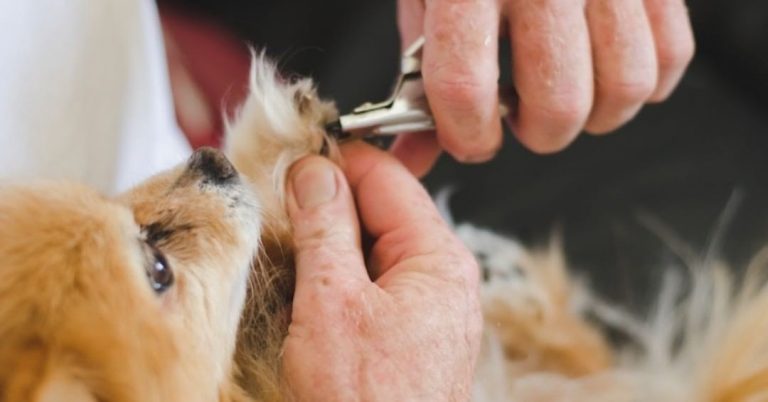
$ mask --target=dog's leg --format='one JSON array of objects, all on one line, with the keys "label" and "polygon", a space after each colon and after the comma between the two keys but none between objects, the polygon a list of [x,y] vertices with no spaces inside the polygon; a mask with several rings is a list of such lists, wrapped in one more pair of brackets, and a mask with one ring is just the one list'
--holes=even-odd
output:
[{"label": "dog's leg", "polygon": [[504,356],[483,356],[487,360],[505,361],[508,369],[508,381],[530,373],[554,373],[568,377],[580,377],[597,373],[608,368],[612,359],[610,347],[597,330],[585,320],[579,307],[580,288],[568,276],[560,244],[556,240],[546,253],[530,253],[516,242],[486,230],[464,224],[457,227],[456,232],[478,258],[483,274],[484,281],[481,292],[486,325],[487,340],[495,344],[493,348],[486,347],[485,353],[500,353]]},{"label": "dog's leg", "polygon": [[483,309],[488,329],[500,343],[507,360],[519,369],[518,374],[529,372],[549,372],[571,377],[581,377],[598,373],[609,368],[612,362],[612,353],[609,345],[597,329],[586,321],[574,304],[576,290],[570,283],[566,273],[560,263],[559,250],[553,250],[547,253],[524,255],[514,273],[503,279],[491,277],[483,292]]},{"label": "dog's leg", "polygon": [[238,170],[249,178],[255,186],[263,203],[267,227],[282,234],[287,231],[288,220],[285,216],[283,201],[284,178],[290,165],[303,156],[320,152],[327,143],[324,125],[334,119],[337,113],[333,104],[319,99],[311,80],[305,79],[287,81],[279,76],[274,66],[262,55],[254,58],[250,81],[250,95],[240,111],[235,123],[228,128],[225,143],[226,152]]},{"label": "dog's leg", "polygon": [[234,124],[229,126],[225,144],[225,150],[233,164],[253,185],[263,206],[261,247],[254,268],[239,339],[237,358],[243,387],[250,393],[266,400],[280,400],[279,365],[280,350],[287,326],[288,308],[292,295],[294,277],[291,229],[284,205],[284,183],[287,171],[294,162],[304,156],[326,150],[333,159],[336,155],[335,146],[327,137],[323,126],[336,117],[336,110],[332,103],[321,101],[310,79],[286,80],[279,76],[274,66],[261,55],[254,58],[251,74],[250,93]]}]

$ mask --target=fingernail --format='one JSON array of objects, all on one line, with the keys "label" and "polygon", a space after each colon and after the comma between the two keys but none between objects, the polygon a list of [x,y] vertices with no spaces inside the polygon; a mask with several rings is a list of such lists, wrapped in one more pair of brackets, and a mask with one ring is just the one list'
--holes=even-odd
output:
[{"label": "fingernail", "polygon": [[335,170],[330,162],[317,158],[300,165],[298,171],[293,174],[292,183],[293,192],[298,206],[303,209],[315,207],[328,202],[334,198],[337,192],[337,184],[335,176]]}]

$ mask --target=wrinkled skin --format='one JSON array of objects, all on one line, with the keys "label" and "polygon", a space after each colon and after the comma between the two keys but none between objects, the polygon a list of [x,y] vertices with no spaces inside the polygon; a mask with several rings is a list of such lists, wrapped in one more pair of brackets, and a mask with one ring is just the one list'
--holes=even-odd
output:
[{"label": "wrinkled skin", "polygon": [[[288,208],[293,225],[296,245],[297,281],[290,328],[284,346],[284,372],[290,388],[298,400],[371,401],[468,400],[480,341],[481,321],[478,296],[478,269],[473,258],[442,220],[426,192],[402,165],[388,154],[361,143],[345,145],[342,150],[345,162],[344,173],[330,162],[318,156],[304,158],[290,172]],[[360,234],[355,202],[363,228],[374,239],[367,270],[360,247]]]}]

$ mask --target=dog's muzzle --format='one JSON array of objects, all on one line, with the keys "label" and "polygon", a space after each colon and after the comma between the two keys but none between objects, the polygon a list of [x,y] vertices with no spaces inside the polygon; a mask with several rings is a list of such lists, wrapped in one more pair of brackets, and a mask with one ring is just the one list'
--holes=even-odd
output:
[{"label": "dog's muzzle", "polygon": [[222,185],[233,184],[239,182],[239,176],[237,171],[231,163],[221,151],[212,148],[204,147],[195,151],[188,161],[187,168],[188,172],[200,175],[205,183],[216,185]]}]

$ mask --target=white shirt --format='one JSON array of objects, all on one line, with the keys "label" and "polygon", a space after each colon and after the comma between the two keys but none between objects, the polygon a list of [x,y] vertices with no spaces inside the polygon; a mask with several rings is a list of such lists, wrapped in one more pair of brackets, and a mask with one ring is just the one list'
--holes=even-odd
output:
[{"label": "white shirt", "polygon": [[74,180],[88,184],[106,193],[121,191],[151,175],[178,163],[190,154],[189,145],[176,124],[163,46],[162,34],[155,3],[151,0],[42,0],[24,1],[0,0],[0,177],[21,180],[36,177]]}]

